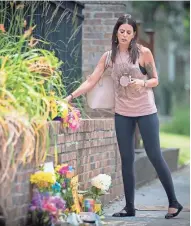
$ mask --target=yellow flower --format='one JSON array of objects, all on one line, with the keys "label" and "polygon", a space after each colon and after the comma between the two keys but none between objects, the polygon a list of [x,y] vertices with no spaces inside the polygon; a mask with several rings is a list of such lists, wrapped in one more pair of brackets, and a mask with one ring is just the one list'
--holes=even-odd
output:
[{"label": "yellow flower", "polygon": [[67,123],[63,123],[63,127],[66,128],[68,127],[68,124]]},{"label": "yellow flower", "polygon": [[57,173],[62,167],[68,166],[68,164],[64,164],[60,165],[57,165],[55,169]]},{"label": "yellow flower", "polygon": [[58,165],[55,167],[55,171],[58,172],[60,170],[61,166],[62,165]]},{"label": "yellow flower", "polygon": [[94,208],[94,212],[97,213],[99,213],[101,210],[101,204],[95,204]]},{"label": "yellow flower", "polygon": [[60,110],[62,113],[62,118],[66,118],[68,114],[68,105],[64,103],[63,103],[59,106],[61,106],[61,110]]},{"label": "yellow flower", "polygon": [[54,119],[58,114],[56,102],[54,98],[51,98],[50,103],[50,104],[51,118]]},{"label": "yellow flower", "polygon": [[66,118],[68,114],[68,108],[65,108],[62,113],[62,118]]},{"label": "yellow flower", "polygon": [[30,181],[32,184],[36,184],[39,188],[47,188],[49,187],[56,182],[56,180],[55,175],[49,172],[37,171],[39,172],[35,172],[37,173],[31,175],[30,180]]}]

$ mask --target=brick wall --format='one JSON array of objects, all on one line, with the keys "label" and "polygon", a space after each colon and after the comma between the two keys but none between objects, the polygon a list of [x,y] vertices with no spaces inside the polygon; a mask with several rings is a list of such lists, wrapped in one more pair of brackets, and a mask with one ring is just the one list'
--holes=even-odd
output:
[{"label": "brick wall", "polygon": [[[79,176],[80,185],[80,189],[85,189],[89,187],[91,178],[101,173],[105,173],[111,175],[113,183],[113,187],[110,194],[105,196],[103,200],[105,204],[106,203],[113,199],[122,192],[122,184],[120,166],[121,168],[120,157],[118,151],[113,119],[86,119],[82,120],[80,129],[76,132],[72,132],[71,130],[62,129],[62,128],[59,122],[54,122],[54,128],[55,129],[51,128],[49,133],[54,134],[54,130],[56,135],[52,135],[52,142],[54,142],[53,137],[56,137],[57,142],[58,146],[59,155],[59,162],[67,162],[72,165],[76,168],[76,172]],[[54,150],[54,147],[50,148]]]},{"label": "brick wall", "polygon": [[[64,163],[66,162],[74,166],[78,175],[79,175],[80,189],[86,189],[90,184],[90,179],[100,173],[105,173],[111,175],[113,187],[111,189],[110,194],[104,196],[103,201],[105,204],[112,200],[118,195],[123,193],[123,188],[120,167],[120,157],[117,148],[113,119],[105,119],[101,120],[95,119],[90,120],[82,120],[80,129],[76,132],[73,132],[69,129],[63,129],[59,121],[47,125],[49,129],[50,144],[49,154],[46,161],[54,161],[54,142],[57,141],[58,157],[59,163]],[[35,172],[34,166],[29,164],[29,165],[20,167],[18,171],[14,182],[12,185],[11,195],[5,200],[5,204],[8,208],[8,217],[9,221],[7,225],[14,226],[20,225],[25,226],[24,221],[26,217],[29,203],[31,198],[30,184],[29,180],[31,173]]]},{"label": "brick wall", "polygon": [[111,39],[114,26],[119,16],[125,13],[126,8],[124,3],[118,2],[85,2],[85,7],[83,11],[84,17],[83,29],[82,44],[82,72],[85,77],[92,73],[99,59],[104,52],[111,49]]},{"label": "brick wall", "polygon": [[[121,172],[121,163],[117,145],[114,127],[114,119],[91,119],[89,120],[82,120],[80,129],[77,132],[73,132],[69,129],[63,129],[60,122],[54,122],[50,124],[47,124],[50,140],[50,147],[46,161],[54,161],[54,142],[57,141],[58,159],[58,163],[69,163],[75,167],[75,172],[79,175],[80,189],[85,189],[89,187],[90,183],[90,179],[100,173],[104,173],[110,175],[112,178],[112,188],[110,189],[110,193],[102,197],[103,204],[107,204],[117,196],[123,194],[123,186]],[[35,172],[34,165],[28,164],[24,166],[20,166],[17,172],[15,180],[10,186],[11,188],[11,195],[2,196],[3,184],[0,188],[0,199],[4,199],[4,205],[8,211],[8,219],[7,226],[24,226],[31,197],[31,186],[29,181],[31,173]],[[135,162],[136,188],[137,187],[156,178],[156,172],[145,153],[140,152],[140,150],[136,150],[140,153],[136,155]],[[163,151],[163,155],[171,171],[177,170],[178,155],[179,151],[178,149],[168,149]]]}]

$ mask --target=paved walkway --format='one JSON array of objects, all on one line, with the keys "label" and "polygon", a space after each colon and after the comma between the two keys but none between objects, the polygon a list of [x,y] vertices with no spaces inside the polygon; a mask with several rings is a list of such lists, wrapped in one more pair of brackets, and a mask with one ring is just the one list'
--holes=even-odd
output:
[{"label": "paved walkway", "polygon": [[120,200],[113,203],[109,206],[104,209],[106,217],[104,221],[104,225],[115,226],[130,226],[128,225],[135,226],[190,226],[190,211],[189,213],[190,207],[190,166],[188,166],[172,174],[175,187],[176,194],[179,201],[184,207],[183,211],[175,218],[170,220],[164,219],[164,215],[166,214],[168,205],[166,194],[159,180],[157,179],[150,183],[136,190],[136,201],[135,199],[136,208],[139,209],[136,213],[136,217],[116,218],[111,217],[112,213],[119,211],[124,207],[125,203],[124,197]]}]

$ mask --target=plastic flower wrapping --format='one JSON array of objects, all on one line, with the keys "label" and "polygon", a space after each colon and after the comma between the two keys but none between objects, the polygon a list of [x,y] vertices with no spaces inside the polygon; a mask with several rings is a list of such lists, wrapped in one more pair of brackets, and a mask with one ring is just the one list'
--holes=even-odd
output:
[{"label": "plastic flower wrapping", "polygon": [[[91,179],[91,184],[92,184],[91,188],[86,191],[78,191],[78,177],[75,173],[74,168],[70,165],[66,164],[62,164],[52,168],[53,172],[44,172],[44,167],[42,167],[42,170],[32,174],[30,180],[33,185],[33,195],[29,209],[30,214],[32,221],[32,225],[39,226],[43,226],[48,225],[53,226],[60,222],[69,223],[73,225],[78,225],[88,219],[96,219],[98,222],[100,219],[98,215],[103,215],[102,209],[102,205],[99,197],[109,190],[111,183],[111,177],[105,174],[101,174]],[[80,222],[76,223],[73,222]]]}]

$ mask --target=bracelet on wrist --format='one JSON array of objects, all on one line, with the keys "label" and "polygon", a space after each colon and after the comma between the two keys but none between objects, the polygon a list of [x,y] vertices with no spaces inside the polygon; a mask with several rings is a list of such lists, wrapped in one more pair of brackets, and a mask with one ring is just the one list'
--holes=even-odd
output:
[{"label": "bracelet on wrist", "polygon": [[71,95],[71,100],[75,99],[74,98],[73,94],[71,92],[70,97]]}]

